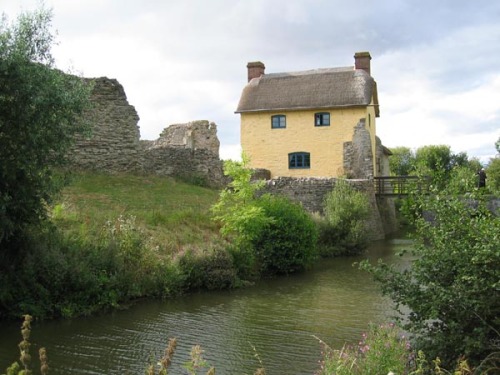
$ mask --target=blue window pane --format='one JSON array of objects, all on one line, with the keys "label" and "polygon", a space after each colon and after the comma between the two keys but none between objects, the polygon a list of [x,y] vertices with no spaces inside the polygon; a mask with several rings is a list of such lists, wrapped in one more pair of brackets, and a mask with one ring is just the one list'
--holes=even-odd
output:
[{"label": "blue window pane", "polygon": [[272,121],[272,128],[286,128],[286,119],[285,115],[276,115],[271,117]]},{"label": "blue window pane", "polygon": [[326,113],[316,113],[315,116],[315,126],[329,126],[330,124],[330,113],[324,112]]},{"label": "blue window pane", "polygon": [[310,153],[300,152],[296,152],[298,153],[290,153],[289,156],[289,168],[292,169],[306,168],[310,168]]}]

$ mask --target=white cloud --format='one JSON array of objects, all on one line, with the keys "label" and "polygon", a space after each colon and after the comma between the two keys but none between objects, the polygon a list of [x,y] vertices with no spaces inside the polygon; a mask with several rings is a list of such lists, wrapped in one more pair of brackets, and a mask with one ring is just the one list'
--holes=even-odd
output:
[{"label": "white cloud", "polygon": [[[66,67],[71,65],[86,76],[106,76],[117,79],[124,87],[130,103],[135,106],[140,118],[141,136],[146,139],[155,139],[168,124],[204,119],[217,123],[222,155],[239,158],[239,118],[234,112],[242,89],[246,82],[246,62],[258,60],[265,62],[268,72],[291,71],[324,67],[353,65],[353,52],[367,50],[372,53],[372,73],[378,83],[382,117],[377,122],[379,135],[385,145],[417,147],[430,144],[449,144],[455,152],[465,151],[483,159],[495,153],[494,144],[498,136],[500,78],[496,57],[500,56],[500,25],[495,15],[500,11],[500,3],[487,0],[468,1],[456,0],[431,1],[389,0],[379,3],[354,0],[348,3],[328,0],[214,0],[209,3],[204,0],[149,0],[142,2],[131,0],[44,0],[54,10],[54,26],[59,32],[60,45],[53,50],[59,65]],[[18,11],[34,9],[40,2],[36,0],[2,0],[2,9],[13,18]]]}]

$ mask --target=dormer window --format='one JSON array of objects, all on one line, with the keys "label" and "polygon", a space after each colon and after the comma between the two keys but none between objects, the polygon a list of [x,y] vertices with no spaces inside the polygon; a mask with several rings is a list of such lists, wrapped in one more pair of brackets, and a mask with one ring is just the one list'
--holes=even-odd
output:
[{"label": "dormer window", "polygon": [[271,124],[273,129],[284,128],[286,128],[286,116],[284,115],[273,115],[275,116],[271,116]]},{"label": "dormer window", "polygon": [[321,112],[319,113],[315,113],[315,126],[329,126],[330,124],[330,113],[326,112]]},{"label": "dormer window", "polygon": [[296,153],[291,153],[287,156],[289,156],[289,169],[309,169],[310,167],[310,153],[304,152],[294,152]]}]

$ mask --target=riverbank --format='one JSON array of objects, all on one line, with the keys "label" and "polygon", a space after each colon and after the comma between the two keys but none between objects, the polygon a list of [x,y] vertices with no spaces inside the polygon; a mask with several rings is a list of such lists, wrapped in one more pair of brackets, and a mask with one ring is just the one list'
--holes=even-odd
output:
[{"label": "riverbank", "polygon": [[[26,313],[39,319],[80,316],[130,305],[137,299],[154,298],[164,299],[199,290],[231,289],[254,282],[260,278],[259,270],[252,268],[254,254],[234,247],[229,238],[220,236],[220,226],[214,221],[210,210],[219,197],[219,191],[169,178],[152,176],[95,174],[86,172],[73,175],[70,183],[49,208],[51,221],[46,226],[27,233],[23,247],[30,250],[25,257],[16,256],[12,259],[3,259],[2,264],[7,265],[0,275],[0,319],[11,318],[17,319]],[[328,251],[328,256],[335,256],[339,250]],[[327,223],[317,222],[324,228],[328,229]],[[355,250],[349,242],[351,253]]]},{"label": "riverbank", "polygon": [[[33,356],[40,346],[46,346],[51,366],[50,374],[104,374],[143,373],[151,355],[161,358],[169,337],[177,337],[178,345],[169,374],[182,374],[181,365],[188,360],[191,346],[198,344],[205,350],[204,357],[220,374],[253,374],[260,364],[254,354],[259,355],[268,374],[313,374],[319,367],[318,361],[322,359],[322,347],[314,335],[338,350],[346,343],[356,343],[371,323],[389,322],[392,311],[391,303],[382,296],[376,284],[372,282],[370,275],[353,267],[352,263],[369,257],[374,262],[380,258],[389,263],[405,265],[409,258],[395,255],[400,251],[409,247],[411,243],[402,237],[372,243],[363,256],[325,260],[306,272],[278,278],[261,280],[253,287],[231,290],[194,293],[165,300],[153,300],[143,301],[125,310],[72,319],[37,322],[33,324]],[[4,369],[18,357],[19,328],[20,324],[18,320],[14,322],[0,322],[0,369]]]}]

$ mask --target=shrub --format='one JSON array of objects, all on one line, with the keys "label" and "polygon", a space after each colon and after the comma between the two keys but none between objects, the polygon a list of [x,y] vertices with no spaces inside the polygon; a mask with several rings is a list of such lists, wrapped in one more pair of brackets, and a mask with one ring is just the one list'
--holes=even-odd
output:
[{"label": "shrub", "polygon": [[311,263],[315,256],[315,246],[317,238],[317,229],[312,219],[301,206],[283,197],[267,196],[258,201],[266,216],[271,219],[269,224],[261,228],[251,243],[256,255],[257,262],[263,274],[286,274],[301,270]]},{"label": "shrub", "polygon": [[113,221],[109,221],[99,236],[99,240],[91,243],[81,237],[65,237],[53,226],[48,224],[30,232],[23,240],[22,248],[29,248],[22,257],[10,262],[0,262],[0,317],[12,317],[28,313],[38,318],[49,317],[70,317],[117,306],[121,303],[140,297],[177,294],[180,289],[180,277],[168,260],[161,259],[145,239],[144,233],[136,228],[132,217],[120,217]]},{"label": "shrub", "polygon": [[370,208],[366,195],[356,190],[344,180],[338,180],[335,185],[334,189],[326,196],[324,206],[324,211],[326,222],[320,222],[320,240],[319,242],[323,249],[322,255],[334,255],[341,254],[350,255],[357,254],[365,248],[368,242],[367,232],[365,226],[365,221],[368,216]]},{"label": "shrub", "polygon": [[[500,270],[498,266],[500,262],[500,217],[493,215],[481,200],[481,195],[469,196],[475,200],[467,200],[462,197],[454,197],[448,193],[441,195],[435,192],[431,197],[413,197],[413,210],[416,214],[415,253],[416,257],[410,269],[400,271],[383,263],[371,267],[366,261],[362,267],[372,272],[376,280],[381,283],[383,292],[388,295],[400,306],[406,306],[410,311],[404,328],[415,335],[418,350],[422,349],[433,358],[440,356],[446,366],[451,366],[459,356],[466,356],[473,366],[497,349],[494,344],[498,339],[500,307],[500,295],[499,288]],[[426,219],[420,212],[432,212],[432,221]]]},{"label": "shrub", "polygon": [[247,276],[252,277],[255,270],[269,274],[280,273],[288,273],[303,269],[314,258],[314,250],[317,237],[317,230],[312,220],[302,207],[284,198],[278,198],[266,194],[258,196],[257,192],[263,185],[263,181],[252,181],[252,170],[247,167],[248,159],[243,155],[243,162],[226,161],[223,172],[231,178],[229,186],[221,192],[219,200],[212,208],[215,220],[222,224],[221,232],[233,240],[235,246],[231,251],[233,258],[243,262],[240,271]]},{"label": "shrub", "polygon": [[488,165],[486,169],[487,177],[487,182],[486,186],[488,190],[497,196],[500,196],[500,155],[495,158],[491,158]]},{"label": "shrub", "polygon": [[237,284],[237,272],[233,265],[233,259],[226,249],[219,247],[216,247],[205,250],[200,250],[192,248],[185,251],[177,257],[180,271],[184,276],[184,287],[187,289],[198,289],[202,288],[210,290],[221,289],[227,289],[233,287]]}]

